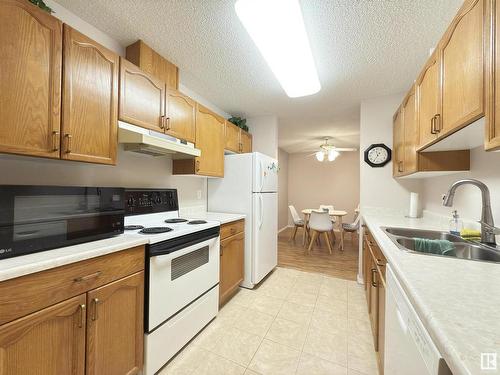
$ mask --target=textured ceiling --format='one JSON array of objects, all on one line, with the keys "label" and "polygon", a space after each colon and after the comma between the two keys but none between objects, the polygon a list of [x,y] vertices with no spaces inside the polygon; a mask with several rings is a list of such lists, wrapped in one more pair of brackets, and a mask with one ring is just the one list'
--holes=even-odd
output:
[{"label": "textured ceiling", "polygon": [[397,93],[408,89],[426,59],[430,48],[436,44],[461,4],[463,0],[301,0],[304,18],[322,87],[318,94],[308,97],[291,99],[287,97],[239,21],[234,10],[234,0],[56,0],[62,5],[125,45],[141,39],[179,66],[183,84],[212,102],[227,113],[249,116],[276,114],[280,122],[279,144],[289,152],[310,151],[318,147],[324,135],[332,137],[335,145],[340,147],[357,146],[359,142],[359,106],[362,99]]}]

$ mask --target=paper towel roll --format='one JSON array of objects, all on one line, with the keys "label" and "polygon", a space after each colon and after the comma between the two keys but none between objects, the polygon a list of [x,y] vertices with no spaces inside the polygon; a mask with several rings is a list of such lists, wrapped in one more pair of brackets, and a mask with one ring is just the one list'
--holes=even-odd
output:
[{"label": "paper towel roll", "polygon": [[410,201],[409,212],[408,217],[413,218],[417,218],[418,216],[418,201],[419,197],[418,193],[412,192],[410,194]]}]

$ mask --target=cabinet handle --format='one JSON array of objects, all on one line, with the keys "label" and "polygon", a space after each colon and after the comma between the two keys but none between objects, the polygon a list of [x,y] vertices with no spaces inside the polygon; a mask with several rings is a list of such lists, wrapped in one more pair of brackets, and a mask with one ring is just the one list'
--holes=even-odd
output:
[{"label": "cabinet handle", "polygon": [[70,134],[65,134],[66,140],[66,153],[71,153],[71,143],[72,135]]},{"label": "cabinet handle", "polygon": [[243,147],[242,143],[239,143],[239,152],[241,153],[243,149]]},{"label": "cabinet handle", "polygon": [[60,143],[59,136],[60,132],[58,131],[53,131],[52,134],[53,147],[53,151],[58,151],[59,149],[59,141]]},{"label": "cabinet handle", "polygon": [[170,118],[168,117],[167,116],[165,120],[166,124],[166,129],[167,131],[170,130]]},{"label": "cabinet handle", "polygon": [[195,171],[198,172],[200,171],[200,161],[198,160],[196,160],[195,167]]},{"label": "cabinet handle", "polygon": [[235,234],[236,232],[236,228],[232,227],[231,229],[230,227],[230,232],[231,234]]},{"label": "cabinet handle", "polygon": [[100,276],[102,272],[101,271],[97,271],[97,272],[85,276],[81,276],[76,278],[74,278],[74,282],[79,282],[88,281],[88,280],[96,278]]},{"label": "cabinet handle", "polygon": [[431,134],[437,134],[437,132],[435,126],[436,120],[436,116],[434,116],[431,120]]},{"label": "cabinet handle", "polygon": [[381,259],[377,259],[376,264],[378,264],[376,265],[380,267],[384,267],[385,265]]},{"label": "cabinet handle", "polygon": [[84,304],[80,304],[79,307],[80,313],[80,317],[78,327],[81,328],[83,327],[83,324],[85,320],[86,305]]},{"label": "cabinet handle", "polygon": [[371,284],[373,287],[377,287],[377,283],[375,281],[375,276],[377,271],[376,268],[372,268],[371,271]]},{"label": "cabinet handle", "polygon": [[403,166],[402,168],[403,163],[404,162],[400,161],[398,163],[398,172],[403,172]]},{"label": "cabinet handle", "polygon": [[93,311],[92,320],[94,321],[98,319],[98,305],[100,302],[101,301],[97,298],[95,298],[91,301],[93,301]]},{"label": "cabinet handle", "polygon": [[160,121],[159,125],[160,129],[164,129],[165,127],[165,116],[160,116]]},{"label": "cabinet handle", "polygon": [[437,133],[440,133],[442,129],[441,119],[440,114],[436,114],[435,117],[436,118],[435,123],[435,129]]}]

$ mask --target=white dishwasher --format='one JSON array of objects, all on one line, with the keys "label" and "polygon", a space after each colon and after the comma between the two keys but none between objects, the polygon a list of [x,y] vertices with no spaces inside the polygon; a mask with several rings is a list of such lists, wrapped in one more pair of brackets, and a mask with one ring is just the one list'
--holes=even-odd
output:
[{"label": "white dishwasher", "polygon": [[386,316],[385,321],[385,352],[384,375],[427,375],[451,375],[452,373],[423,325],[391,269],[389,264],[387,270]]}]

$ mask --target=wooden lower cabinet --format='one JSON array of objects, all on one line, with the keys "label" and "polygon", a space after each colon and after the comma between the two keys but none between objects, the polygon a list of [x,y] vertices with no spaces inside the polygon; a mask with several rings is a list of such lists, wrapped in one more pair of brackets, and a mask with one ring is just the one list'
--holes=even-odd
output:
[{"label": "wooden lower cabinet", "polygon": [[245,245],[244,220],[222,225],[221,230],[220,261],[219,301],[221,305],[228,301],[234,294],[243,280],[244,274],[244,249]]},{"label": "wooden lower cabinet", "polygon": [[143,361],[143,306],[144,284],[144,271],[133,275],[91,291],[87,295],[88,316],[87,339],[87,356],[86,361],[87,375],[95,375],[104,374],[109,375],[136,374],[141,370]]},{"label": "wooden lower cabinet", "polygon": [[0,374],[7,375],[59,374],[78,375],[85,375],[86,305],[86,295],[82,294],[1,326],[0,327]]},{"label": "wooden lower cabinet", "polygon": [[374,347],[377,354],[379,373],[383,375],[384,367],[385,324],[385,294],[386,290],[385,277],[385,269],[387,261],[381,250],[371,236],[369,231],[366,227],[364,228],[365,238],[363,249],[363,272],[366,296],[370,320],[374,342]]},{"label": "wooden lower cabinet", "polygon": [[[71,375],[111,375],[136,374],[142,371],[143,358],[144,246],[100,257],[1,282],[2,300],[16,300],[16,295],[23,294],[27,300],[24,307],[16,310],[9,314],[9,320],[0,326],[0,375],[66,374]],[[47,298],[45,306],[40,305],[39,301],[32,303],[38,295],[46,295],[47,285],[44,281],[51,280],[56,275],[61,280],[60,284],[48,282],[49,286],[57,300]],[[141,257],[140,261],[131,263],[125,259],[126,266],[122,267],[120,261],[128,254]],[[109,272],[109,265],[115,268],[114,279]],[[27,314],[31,306],[37,306],[37,311]],[[66,283],[67,278],[72,281],[72,286]],[[122,274],[127,269],[134,273]]]}]

